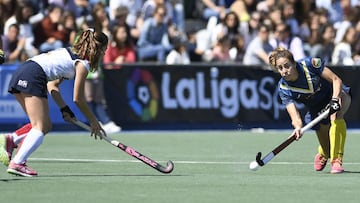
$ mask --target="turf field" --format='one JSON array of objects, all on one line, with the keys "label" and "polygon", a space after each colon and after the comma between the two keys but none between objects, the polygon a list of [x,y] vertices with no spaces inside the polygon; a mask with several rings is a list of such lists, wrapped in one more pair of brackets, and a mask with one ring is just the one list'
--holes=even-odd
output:
[{"label": "turf field", "polygon": [[312,165],[313,157],[316,153],[317,141],[314,132],[310,131],[305,134],[301,141],[295,142],[279,154],[267,165],[256,171],[250,171],[248,167],[250,162],[255,159],[257,152],[262,151],[264,156],[280,143],[286,139],[291,131],[271,131],[263,133],[252,133],[248,131],[220,131],[206,132],[202,131],[176,132],[126,132],[112,136],[142,153],[163,164],[168,160],[173,160],[175,165],[174,171],[170,174],[162,174],[129,156],[122,151],[110,145],[104,141],[96,141],[88,137],[88,133],[50,133],[45,139],[43,144],[32,156],[28,164],[39,172],[39,176],[32,178],[17,177],[6,173],[4,166],[0,166],[0,176],[1,202],[55,203],[98,202],[104,203],[115,202],[191,203],[276,202],[284,203],[295,202],[324,202],[328,203],[337,202],[359,202],[358,198],[360,186],[360,162],[358,157],[360,138],[360,133],[355,131],[349,132],[346,147],[346,153],[344,163],[346,173],[337,175],[329,174],[329,164],[323,172],[315,172]]}]

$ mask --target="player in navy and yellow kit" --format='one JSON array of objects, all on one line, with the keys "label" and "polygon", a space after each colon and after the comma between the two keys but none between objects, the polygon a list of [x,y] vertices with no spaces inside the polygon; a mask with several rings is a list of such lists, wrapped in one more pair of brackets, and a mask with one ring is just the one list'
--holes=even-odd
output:
[{"label": "player in navy and yellow kit", "polygon": [[269,64],[283,77],[279,80],[278,87],[279,94],[283,104],[284,104],[291,119],[294,130],[291,136],[295,136],[298,141],[302,136],[301,129],[303,126],[303,121],[297,108],[295,102],[303,103],[309,110],[304,119],[306,123],[317,117],[319,112],[326,108],[329,103],[330,110],[330,116],[322,121],[313,128],[316,132],[319,142],[318,152],[315,157],[314,164],[315,171],[322,171],[326,165],[328,159],[330,159],[331,165],[331,173],[342,173],[344,170],[342,164],[346,134],[346,123],[344,119],[344,115],[348,109],[351,103],[350,88],[344,85],[339,77],[328,68],[320,58],[307,58],[297,61],[295,61],[291,52],[278,46],[271,54],[269,58]]}]

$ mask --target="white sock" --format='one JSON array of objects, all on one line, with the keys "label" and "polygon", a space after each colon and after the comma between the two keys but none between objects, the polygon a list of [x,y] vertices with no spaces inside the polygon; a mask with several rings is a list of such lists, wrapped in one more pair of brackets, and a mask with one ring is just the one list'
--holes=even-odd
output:
[{"label": "white sock", "polygon": [[42,142],[44,137],[44,133],[42,131],[32,128],[28,133],[23,142],[22,145],[18,151],[13,159],[13,162],[17,164],[21,164],[26,162],[27,158],[40,146]]},{"label": "white sock", "polygon": [[18,145],[25,136],[27,136],[28,133],[25,133],[21,135],[17,135],[16,133],[11,133],[11,136],[15,145]]}]

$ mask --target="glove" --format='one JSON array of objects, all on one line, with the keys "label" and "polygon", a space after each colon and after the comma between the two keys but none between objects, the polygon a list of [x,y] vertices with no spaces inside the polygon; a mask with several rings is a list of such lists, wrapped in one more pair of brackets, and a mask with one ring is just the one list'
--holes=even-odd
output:
[{"label": "glove", "polygon": [[75,115],[69,107],[69,106],[66,105],[66,106],[60,109],[60,110],[62,114],[63,119],[65,120],[66,114],[63,113],[67,113],[73,120],[75,117]]},{"label": "glove", "polygon": [[332,98],[329,104],[329,106],[330,110],[329,115],[331,115],[336,112],[340,110],[341,108],[339,101],[339,98]]}]

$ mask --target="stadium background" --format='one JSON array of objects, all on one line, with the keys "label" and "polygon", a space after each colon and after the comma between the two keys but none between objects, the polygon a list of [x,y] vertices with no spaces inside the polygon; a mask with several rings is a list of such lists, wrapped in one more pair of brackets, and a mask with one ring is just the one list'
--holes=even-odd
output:
[{"label": "stadium background", "polygon": [[[205,129],[245,129],[256,128],[275,129],[290,128],[289,118],[275,91],[279,76],[275,73],[255,66],[251,67],[232,64],[196,64],[176,66],[153,64],[139,64],[125,65],[122,69],[114,70],[104,70],[105,94],[109,114],[111,118],[125,130],[170,130]],[[0,65],[0,127],[3,131],[10,130],[27,122],[27,118],[13,96],[7,93],[7,85],[12,73],[16,68],[18,64]],[[360,89],[357,81],[360,76],[360,67],[334,67],[332,69],[342,77],[345,84],[352,86],[353,102],[346,116],[349,128],[360,128],[359,95]],[[77,127],[68,124],[63,121],[57,105],[49,98],[51,117],[55,130],[73,130]],[[61,87],[66,101],[80,120],[86,121],[72,101],[72,81],[66,81]],[[304,110],[303,106],[299,105],[300,109]]]}]

